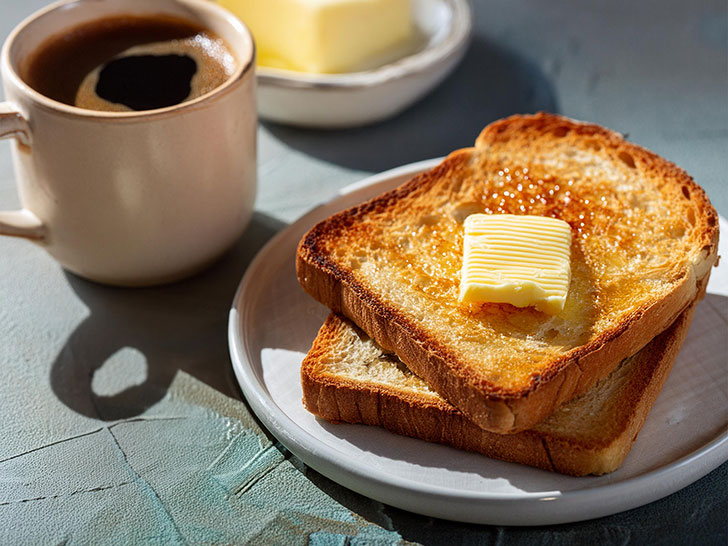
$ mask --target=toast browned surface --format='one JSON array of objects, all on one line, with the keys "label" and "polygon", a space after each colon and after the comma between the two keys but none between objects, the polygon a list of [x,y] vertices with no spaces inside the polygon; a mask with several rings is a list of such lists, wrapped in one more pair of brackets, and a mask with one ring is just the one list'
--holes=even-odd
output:
[{"label": "toast browned surface", "polygon": [[449,445],[506,461],[520,463],[570,475],[602,474],[616,470],[626,457],[662,387],[689,329],[695,305],[692,305],[666,330],[635,355],[626,359],[607,377],[599,381],[591,390],[567,403],[531,430],[505,435],[486,431],[473,423],[408,370],[394,355],[384,353],[380,347],[347,319],[332,313],[320,330],[311,350],[303,362],[301,371],[304,405],[312,413],[329,421],[380,426],[398,434]]},{"label": "toast browned surface", "polygon": [[[473,148],[453,152],[439,166],[374,199],[330,217],[312,228],[299,243],[296,274],[305,290],[334,311],[347,316],[388,351],[396,353],[403,362],[435,390],[484,429],[508,434],[532,428],[565,402],[586,391],[662,331],[696,298],[699,282],[705,282],[717,257],[718,217],[702,189],[679,167],[603,128],[548,114],[508,117],[485,128]],[[458,300],[464,217],[476,212],[544,215],[561,218],[572,226],[572,279],[564,311],[553,316],[504,304],[461,305]]]}]

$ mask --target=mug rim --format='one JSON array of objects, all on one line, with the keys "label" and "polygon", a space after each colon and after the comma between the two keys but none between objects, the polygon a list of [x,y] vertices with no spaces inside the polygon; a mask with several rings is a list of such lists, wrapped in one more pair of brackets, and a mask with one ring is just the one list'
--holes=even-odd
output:
[{"label": "mug rim", "polygon": [[[4,43],[0,52],[0,65],[4,77],[8,78],[16,88],[32,100],[37,106],[49,111],[73,117],[106,120],[134,120],[168,116],[180,112],[196,109],[213,99],[240,85],[254,66],[256,55],[256,46],[251,33],[247,26],[234,15],[216,3],[204,0],[169,0],[174,3],[191,7],[196,13],[207,10],[247,38],[250,44],[249,55],[244,59],[239,59],[238,65],[232,75],[219,86],[204,94],[191,100],[161,108],[146,110],[117,112],[88,109],[66,104],[46,96],[34,89],[21,78],[10,59],[10,50],[17,38],[28,26],[41,17],[72,4],[83,4],[84,2],[97,0],[59,0],[32,13],[13,28]],[[237,59],[239,51],[234,51]]]}]

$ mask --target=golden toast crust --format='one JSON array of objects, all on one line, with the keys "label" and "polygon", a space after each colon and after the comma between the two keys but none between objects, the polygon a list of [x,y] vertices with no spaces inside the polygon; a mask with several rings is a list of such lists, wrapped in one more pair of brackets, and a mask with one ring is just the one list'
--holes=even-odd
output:
[{"label": "golden toast crust", "polygon": [[[717,257],[718,219],[703,190],[679,167],[601,127],[549,114],[516,116],[490,124],[478,137],[475,148],[453,152],[439,166],[376,198],[331,217],[312,228],[298,246],[297,275],[304,289],[323,304],[351,319],[385,349],[396,353],[417,375],[482,428],[499,433],[513,433],[531,428],[565,402],[584,392],[666,328],[696,297],[699,283],[705,281]],[[395,238],[387,229],[401,221],[408,228],[415,224],[422,232],[430,227],[423,210],[439,208],[454,217],[463,212],[519,212],[513,208],[523,201],[522,212],[557,216],[570,223],[576,242],[576,279],[583,279],[581,285],[572,280],[575,306],[573,324],[588,324],[592,329],[568,339],[562,348],[544,338],[541,356],[534,356],[514,341],[536,330],[511,328],[507,322],[514,317],[538,325],[542,317],[493,305],[475,311],[458,309],[451,295],[458,251],[456,232],[405,239],[422,255],[432,254],[435,271],[419,271],[429,263],[410,258],[389,267],[414,284],[421,278],[431,283],[419,292],[436,313],[466,325],[454,334],[468,333],[468,325],[500,327],[486,341],[505,339],[505,354],[513,344],[511,360],[502,359],[484,371],[478,360],[490,346],[485,342],[472,359],[449,337],[427,326],[421,310],[393,301],[376,272],[397,257],[400,248],[392,246],[377,265],[365,271],[348,248],[361,247],[364,260]],[[631,247],[630,236],[641,235],[639,226],[625,230],[633,207],[642,219],[658,218],[657,225],[665,225],[666,235],[681,241],[681,251],[665,267],[642,279],[644,297],[634,305],[618,283],[593,288],[589,276],[603,266],[598,260],[629,259],[629,253],[619,251],[622,246],[648,255],[642,268],[648,270],[651,248]],[[611,200],[623,198],[616,188],[630,175],[652,193],[648,202],[620,205],[628,219],[614,217],[614,213],[594,202],[601,196]],[[593,203],[578,194],[578,184],[565,193],[569,177],[581,177]],[[588,169],[602,161],[612,180],[600,181]],[[557,161],[561,178],[554,182],[548,173],[550,162]],[[511,165],[521,160],[522,166],[505,176],[499,165]],[[601,311],[600,305],[618,319],[604,312],[603,327],[590,315]],[[625,301],[620,309],[608,307],[620,297]],[[639,192],[623,192],[633,201]],[[648,287],[661,282],[653,296]],[[690,232],[682,241],[685,225]],[[613,244],[613,248],[590,246]],[[560,195],[547,195],[548,188]],[[628,277],[621,283],[636,283]]]}]

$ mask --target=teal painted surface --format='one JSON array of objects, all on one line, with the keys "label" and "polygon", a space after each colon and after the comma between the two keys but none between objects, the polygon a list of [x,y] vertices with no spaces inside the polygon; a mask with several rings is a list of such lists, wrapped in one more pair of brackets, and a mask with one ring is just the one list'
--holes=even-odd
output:
[{"label": "teal painted surface", "polygon": [[288,451],[272,443],[253,420],[244,405],[221,394],[181,371],[173,380],[166,395],[159,403],[137,417],[105,423],[0,460],[0,543],[49,544],[129,543],[140,544],[400,544],[400,535],[369,523],[351,512],[310,483],[288,459]]}]

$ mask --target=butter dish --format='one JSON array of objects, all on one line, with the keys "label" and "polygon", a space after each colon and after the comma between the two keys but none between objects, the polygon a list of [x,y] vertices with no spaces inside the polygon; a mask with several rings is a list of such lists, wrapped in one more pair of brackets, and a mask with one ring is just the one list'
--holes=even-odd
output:
[{"label": "butter dish", "polygon": [[468,0],[412,0],[413,16],[416,29],[415,38],[405,46],[380,58],[381,65],[363,71],[332,74],[314,74],[261,66],[257,67],[258,95],[258,109],[260,117],[269,121],[303,127],[335,129],[360,126],[380,121],[395,115],[429,92],[451,72],[463,56],[469,41],[472,25],[472,12]]}]

